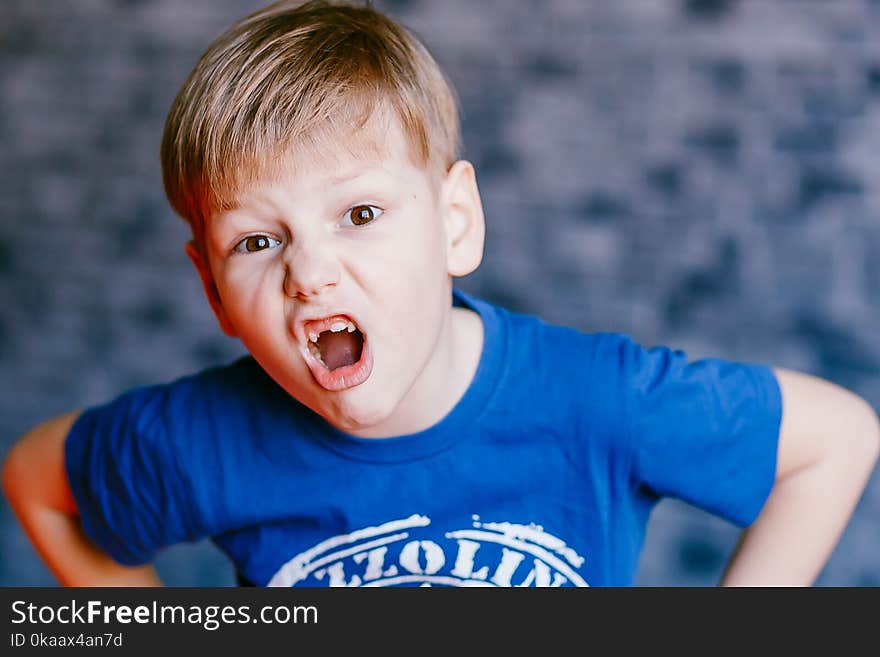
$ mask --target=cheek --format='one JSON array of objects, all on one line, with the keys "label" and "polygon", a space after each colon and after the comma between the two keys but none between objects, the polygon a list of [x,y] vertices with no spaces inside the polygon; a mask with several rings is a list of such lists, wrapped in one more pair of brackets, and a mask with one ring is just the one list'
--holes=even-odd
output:
[{"label": "cheek", "polygon": [[246,319],[266,311],[282,297],[284,269],[267,262],[264,266],[246,266],[230,267],[225,273],[223,280],[218,282],[218,289],[222,301],[228,313]]},{"label": "cheek", "polygon": [[408,217],[408,223],[405,230],[400,232],[399,241],[395,248],[394,258],[402,268],[409,272],[420,276],[424,279],[430,279],[439,273],[444,274],[446,269],[445,261],[446,257],[445,236],[440,219],[424,210],[422,215]]}]

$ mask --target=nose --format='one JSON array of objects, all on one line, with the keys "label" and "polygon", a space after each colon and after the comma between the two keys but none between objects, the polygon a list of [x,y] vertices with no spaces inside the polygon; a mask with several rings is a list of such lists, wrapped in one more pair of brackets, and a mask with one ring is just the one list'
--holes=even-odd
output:
[{"label": "nose", "polygon": [[302,300],[316,296],[339,283],[340,273],[340,265],[338,261],[328,249],[315,246],[307,247],[301,247],[290,249],[285,258],[285,267],[284,290],[285,294]]}]

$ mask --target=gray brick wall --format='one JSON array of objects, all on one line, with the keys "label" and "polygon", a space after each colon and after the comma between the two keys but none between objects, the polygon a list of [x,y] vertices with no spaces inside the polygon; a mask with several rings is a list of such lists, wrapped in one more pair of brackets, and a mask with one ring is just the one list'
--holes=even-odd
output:
[{"label": "gray brick wall", "polygon": [[[771,363],[824,376],[851,388],[880,408],[880,226],[880,2],[869,0],[483,0],[388,0],[377,3],[421,35],[455,83],[462,101],[466,155],[475,162],[487,213],[488,233],[484,265],[459,285],[496,302],[585,330],[624,330],[646,344],[673,344],[695,357],[710,355]],[[187,233],[162,196],[157,154],[164,112],[201,51],[228,23],[263,4],[255,1],[113,0],[4,0],[0,8],[0,314],[0,362],[6,387],[0,398],[0,456],[26,428],[51,415],[104,400],[133,385],[161,381],[241,354],[240,345],[220,335],[182,249]],[[647,585],[714,584],[736,538],[734,527],[682,503],[666,501],[654,513],[637,583]],[[880,483],[876,474],[818,584],[880,586]],[[169,583],[183,585],[230,584],[232,575],[222,555],[206,542],[170,548],[158,560],[159,571]],[[5,500],[0,503],[0,585],[54,583],[17,525]]]}]

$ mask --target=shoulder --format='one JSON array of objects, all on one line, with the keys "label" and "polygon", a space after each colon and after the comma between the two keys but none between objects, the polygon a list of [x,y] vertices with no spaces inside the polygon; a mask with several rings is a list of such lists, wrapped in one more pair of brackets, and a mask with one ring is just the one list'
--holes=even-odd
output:
[{"label": "shoulder", "polygon": [[719,360],[690,361],[684,350],[666,345],[647,345],[626,332],[598,331],[553,323],[536,314],[516,311],[479,299],[465,297],[466,301],[497,326],[497,330],[487,332],[487,339],[502,340],[506,347],[505,356],[508,380],[515,382],[517,387],[540,388],[537,392],[573,400],[590,412],[619,413],[626,397],[641,391],[652,391],[658,386],[681,377],[688,378],[697,370],[703,383],[708,383],[713,374],[722,375],[727,371]]},{"label": "shoulder", "polygon": [[631,336],[621,332],[597,331],[552,323],[537,315],[502,310],[501,314],[506,317],[514,349],[522,354],[537,351],[553,358],[553,366],[577,377],[603,375],[630,367],[643,349]]},{"label": "shoulder", "polygon": [[512,366],[517,373],[520,385],[541,386],[548,394],[569,399],[594,422],[601,418],[616,426],[624,417],[632,420],[633,416],[656,415],[664,410],[690,417],[686,409],[692,405],[713,406],[719,399],[736,400],[740,397],[757,396],[771,406],[775,382],[769,368],[765,365],[711,357],[694,357],[682,348],[665,344],[647,344],[624,332],[599,331],[591,332],[550,323],[535,315],[500,310],[509,325]]},{"label": "shoulder", "polygon": [[530,397],[553,400],[553,406],[568,414],[588,417],[593,424],[605,416],[610,423],[622,413],[623,388],[633,383],[633,374],[643,350],[633,338],[622,332],[592,331],[550,322],[536,314],[523,313],[495,307],[499,317],[505,326],[507,382],[518,388],[525,388]]},{"label": "shoulder", "polygon": [[177,378],[155,387],[162,389],[173,391],[196,393],[208,393],[234,395],[240,395],[255,386],[259,388],[272,387],[274,383],[251,356],[243,356],[233,361],[222,365],[214,366],[189,374]]},{"label": "shoulder", "polygon": [[101,436],[103,445],[110,441],[123,445],[166,444],[169,449],[192,447],[199,436],[223,434],[222,427],[244,425],[247,417],[254,414],[258,405],[271,402],[276,385],[251,357],[242,357],[230,363],[209,368],[166,382],[133,387],[108,401],[89,407],[81,414],[73,428],[69,442],[76,438],[94,440]]},{"label": "shoulder", "polygon": [[167,382],[143,386],[129,390],[125,395],[134,398],[151,399],[161,403],[166,411],[182,411],[189,405],[203,411],[233,406],[238,403],[247,403],[251,400],[259,398],[277,386],[250,356],[244,356],[229,363],[211,367],[179,377]]}]

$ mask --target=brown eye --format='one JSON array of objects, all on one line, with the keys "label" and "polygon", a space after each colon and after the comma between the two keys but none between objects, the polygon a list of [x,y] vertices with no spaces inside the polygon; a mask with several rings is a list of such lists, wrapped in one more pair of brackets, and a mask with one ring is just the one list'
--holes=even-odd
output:
[{"label": "brown eye", "polygon": [[246,239],[245,242],[245,250],[251,252],[262,250],[269,247],[269,241],[267,237],[263,236],[254,236]]},{"label": "brown eye", "polygon": [[348,213],[348,217],[354,225],[364,225],[374,220],[375,214],[372,206],[364,205],[353,207]]},{"label": "brown eye", "polygon": [[238,253],[251,253],[273,248],[280,245],[280,241],[264,235],[254,235],[245,238],[235,246],[234,251]]}]

